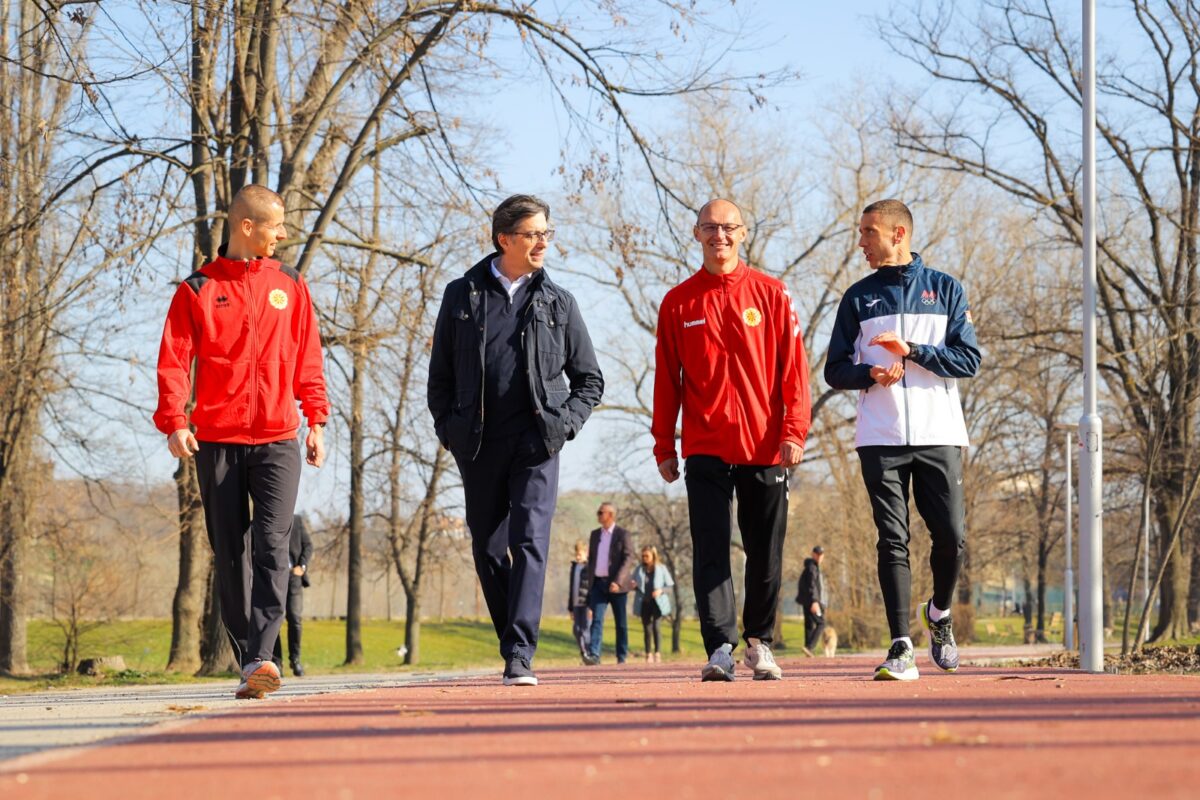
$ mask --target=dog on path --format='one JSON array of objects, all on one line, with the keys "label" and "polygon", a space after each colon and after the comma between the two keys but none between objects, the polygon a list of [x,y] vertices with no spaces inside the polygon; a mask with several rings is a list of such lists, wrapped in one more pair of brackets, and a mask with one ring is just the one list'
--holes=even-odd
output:
[{"label": "dog on path", "polygon": [[827,624],[824,628],[821,635],[823,655],[828,658],[835,657],[838,643],[838,635],[836,631],[832,626]]}]

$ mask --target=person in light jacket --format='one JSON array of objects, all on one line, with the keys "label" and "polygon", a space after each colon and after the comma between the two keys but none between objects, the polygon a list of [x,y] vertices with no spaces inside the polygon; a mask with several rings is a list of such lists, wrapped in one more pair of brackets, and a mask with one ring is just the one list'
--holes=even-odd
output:
[{"label": "person in light jacket", "polygon": [[633,579],[636,584],[634,600],[634,613],[640,616],[643,625],[646,661],[661,662],[659,619],[670,614],[672,610],[668,589],[675,585],[666,566],[660,563],[656,547],[646,546],[641,549],[641,563],[635,568]]}]

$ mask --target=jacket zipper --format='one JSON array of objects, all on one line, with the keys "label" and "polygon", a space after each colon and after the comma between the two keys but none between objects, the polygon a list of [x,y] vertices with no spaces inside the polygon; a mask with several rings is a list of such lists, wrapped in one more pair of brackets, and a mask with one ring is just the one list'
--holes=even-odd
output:
[{"label": "jacket zipper", "polygon": [[[900,292],[899,315],[901,339],[907,341],[905,329],[906,289],[907,277],[904,272],[905,267],[900,267]],[[906,370],[901,382],[901,395],[904,408],[905,442],[906,446],[911,444],[911,433],[907,392],[907,372]]]},{"label": "jacket zipper", "polygon": [[470,289],[470,294],[479,291],[482,312],[479,316],[479,350],[480,372],[479,397],[479,413],[478,417],[479,429],[479,437],[476,448],[471,458],[472,461],[477,457],[482,445],[482,431],[485,420],[485,398],[486,376],[485,353],[486,345],[487,291],[478,290],[472,285]]},{"label": "jacket zipper", "polygon": [[251,388],[249,426],[253,432],[256,416],[258,373],[258,357],[257,316],[252,285],[250,261],[246,260],[246,284],[249,301],[249,311],[251,335]]}]

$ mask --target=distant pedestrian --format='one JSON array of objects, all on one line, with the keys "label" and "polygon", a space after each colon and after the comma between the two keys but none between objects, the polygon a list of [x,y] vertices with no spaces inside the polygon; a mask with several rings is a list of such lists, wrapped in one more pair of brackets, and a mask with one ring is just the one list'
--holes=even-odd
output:
[{"label": "distant pedestrian", "polygon": [[825,613],[828,601],[823,577],[820,566],[824,556],[824,548],[819,545],[813,548],[811,556],[805,559],[804,567],[798,582],[797,602],[803,610],[805,623],[805,640],[804,651],[807,656],[813,656],[825,626]]},{"label": "distant pedestrian", "polygon": [[664,296],[659,309],[652,427],[655,457],[661,477],[671,483],[681,476],[675,435],[682,408],[682,443],[692,542],[695,595],[708,662],[701,670],[702,681],[731,681],[734,677],[733,651],[739,641],[737,608],[731,568],[732,503],[737,498],[737,520],[746,559],[742,619],[746,647],[744,663],[756,680],[778,680],[783,675],[770,650],[778,604],[788,504],[788,469],[800,464],[811,417],[808,369],[797,316],[787,287],[779,280],[749,267],[738,254],[747,232],[740,210],[734,203],[717,198],[702,205],[692,233],[703,249],[702,267]]},{"label": "distant pedestrian", "polygon": [[[239,699],[259,698],[280,688],[280,672],[271,656],[283,622],[289,577],[288,548],[301,472],[297,400],[307,420],[306,463],[319,468],[325,459],[324,426],[330,410],[326,394],[319,329],[307,283],[298,272],[273,259],[276,246],[287,238],[283,198],[266,187],[248,184],[235,194],[228,212],[229,239],[213,260],[178,284],[164,325],[157,368],[159,399],[153,422],[167,437],[168,451],[178,459],[194,458],[224,624],[241,665],[241,681],[234,695]],[[194,388],[194,406],[188,411]]]},{"label": "distant pedestrian", "polygon": [[580,657],[586,660],[590,638],[590,623],[587,599],[589,587],[587,583],[588,551],[588,543],[581,539],[575,542],[574,555],[570,570],[567,609],[572,616],[573,626],[573,634],[578,644]]},{"label": "distant pedestrian", "polygon": [[657,549],[652,546],[644,546],[641,551],[641,562],[634,570],[633,577],[636,587],[633,604],[634,613],[640,617],[643,626],[646,661],[661,662],[660,619],[670,615],[672,610],[669,589],[675,585],[667,567],[659,561]]},{"label": "distant pedestrian", "polygon": [[588,656],[583,660],[586,665],[600,664],[604,619],[607,606],[612,608],[616,639],[616,658],[618,664],[626,662],[628,654],[627,592],[632,588],[632,572],[635,560],[631,532],[616,524],[616,506],[610,502],[603,502],[596,513],[601,526],[590,533],[588,561],[589,609],[592,617]]},{"label": "distant pedestrian", "polygon": [[549,205],[534,196],[514,195],[501,202],[492,216],[492,241],[496,249],[446,286],[433,335],[428,374],[428,405],[439,442],[452,453],[463,481],[466,522],[471,534],[474,563],[505,665],[502,681],[505,686],[537,686],[532,664],[538,642],[551,529],[558,494],[559,458],[564,443],[576,437],[602,395],[603,379],[575,296],[550,280],[543,263],[555,231],[549,227]]},{"label": "distant pedestrian", "polygon": [[[302,677],[305,673],[301,659],[303,605],[303,589],[310,586],[308,567],[313,551],[313,544],[303,515],[297,514],[294,519],[290,536],[289,553],[289,567],[290,571],[285,616],[287,624],[287,645],[290,668],[295,676]],[[274,659],[277,666],[282,666],[282,645],[277,636],[274,651]]]},{"label": "distant pedestrian", "polygon": [[912,212],[898,200],[881,200],[865,207],[859,225],[859,244],[873,272],[849,288],[837,310],[824,373],[831,388],[857,391],[856,446],[878,533],[878,571],[892,642],[885,660],[875,669],[875,680],[914,680],[919,677],[909,631],[911,576],[909,557],[909,490],[931,536],[932,599],[920,606],[920,616],[930,635],[930,659],[942,670],[954,672],[960,664],[949,613],[964,551],[963,453],[969,442],[956,379],[974,377],[981,359],[966,293],[956,278],[926,267],[919,254],[911,251]]}]

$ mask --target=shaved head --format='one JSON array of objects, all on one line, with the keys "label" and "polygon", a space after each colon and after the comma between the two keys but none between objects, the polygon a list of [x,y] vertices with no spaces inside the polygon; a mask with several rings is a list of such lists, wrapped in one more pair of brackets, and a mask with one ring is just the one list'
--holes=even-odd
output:
[{"label": "shaved head", "polygon": [[911,235],[913,226],[913,217],[909,208],[901,201],[894,199],[886,199],[871,203],[863,211],[863,215],[876,214],[887,220],[895,226],[902,226],[907,233]]},{"label": "shaved head", "polygon": [[247,219],[257,222],[269,220],[275,207],[283,209],[283,199],[279,194],[261,185],[250,184],[245,186],[236,193],[230,205],[229,213],[230,223],[235,226],[242,220]]},{"label": "shaved head", "polygon": [[736,217],[737,222],[743,222],[742,214],[740,208],[731,201],[721,198],[715,198],[705,203],[699,210],[697,220],[699,222],[705,221],[706,215],[711,216],[719,212],[725,217],[727,212],[732,212]]}]

